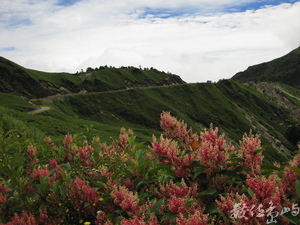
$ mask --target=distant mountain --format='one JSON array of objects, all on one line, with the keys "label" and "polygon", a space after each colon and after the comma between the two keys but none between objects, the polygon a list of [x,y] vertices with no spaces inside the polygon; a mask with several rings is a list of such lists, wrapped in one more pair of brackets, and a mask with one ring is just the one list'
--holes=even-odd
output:
[{"label": "distant mountain", "polygon": [[[299,133],[300,109],[300,94],[298,89],[287,84],[293,80],[293,86],[296,82],[292,76],[274,76],[282,78],[281,83],[269,81],[271,74],[267,75],[268,70],[261,70],[261,80],[255,77],[251,78],[240,75],[232,79],[219,81],[218,83],[208,83],[186,84],[179,76],[168,73],[158,71],[152,68],[143,69],[132,67],[113,68],[105,66],[97,68],[87,68],[86,72],[82,72],[74,74],[62,73],[48,73],[24,68],[4,58],[0,58],[0,128],[7,132],[11,129],[16,129],[35,138],[39,131],[43,132],[53,138],[61,139],[61,135],[69,133],[85,137],[100,136],[103,140],[108,140],[118,134],[121,127],[129,128],[134,131],[139,139],[149,143],[152,134],[158,134],[162,131],[159,126],[159,116],[162,111],[169,111],[174,115],[183,120],[197,132],[201,131],[212,123],[216,126],[230,138],[230,142],[237,144],[243,135],[251,130],[255,133],[260,134],[265,155],[265,160],[269,162],[278,161],[285,162],[292,156],[297,148],[297,143],[300,139]],[[296,71],[295,56],[299,53],[299,49],[282,60],[282,72]],[[49,109],[37,114],[28,114],[40,105]],[[42,98],[60,93],[60,96]],[[265,64],[265,68],[274,68],[268,64]],[[77,93],[72,95],[64,95],[69,93]],[[35,101],[31,98],[40,98]],[[242,83],[248,81],[247,85]]]},{"label": "distant mountain", "polygon": [[273,60],[272,61],[252,66],[250,66],[247,70],[238,73],[231,78],[234,80],[240,82],[247,82],[252,81],[259,82],[263,81],[280,82],[289,85],[293,87],[300,88],[300,46],[298,48],[284,56]]},{"label": "distant mountain", "polygon": [[89,67],[86,71],[74,74],[66,73],[50,73],[28,69],[21,66],[2,57],[0,57],[0,92],[7,93],[19,93],[23,96],[29,98],[40,98],[58,94],[66,94],[84,92],[92,92],[125,89],[136,87],[157,86],[161,86],[173,84],[181,84],[185,83],[179,76],[172,74],[159,71],[153,68],[140,69],[133,67],[126,67],[118,68],[103,66],[93,69]]}]

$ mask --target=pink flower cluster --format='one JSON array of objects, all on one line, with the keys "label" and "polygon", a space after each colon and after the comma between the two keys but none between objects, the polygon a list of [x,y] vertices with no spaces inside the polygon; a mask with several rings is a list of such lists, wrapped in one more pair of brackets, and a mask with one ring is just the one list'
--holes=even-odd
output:
[{"label": "pink flower cluster", "polygon": [[21,214],[22,215],[19,215],[15,213],[13,217],[11,222],[5,224],[8,225],[42,225],[40,224],[47,225],[60,224],[59,220],[51,220],[48,215],[47,209],[45,207],[44,209],[40,209],[39,215],[39,219],[35,218],[35,216],[30,212],[23,210]]},{"label": "pink flower cluster", "polygon": [[203,165],[209,168],[205,171],[208,172],[219,172],[223,165],[223,167],[227,164],[228,154],[228,152],[233,151],[234,147],[230,145],[226,145],[226,141],[225,140],[224,135],[219,136],[218,133],[218,128],[213,129],[212,124],[209,130],[205,130],[201,135],[201,144],[198,150],[198,158],[202,165]]},{"label": "pink flower cluster", "polygon": [[47,176],[50,174],[49,171],[48,167],[43,167],[45,168],[35,169],[33,171],[31,177],[34,178],[46,177]]},{"label": "pink flower cluster", "polygon": [[64,140],[63,144],[64,142],[64,147],[68,149],[70,148],[73,142],[73,140],[72,135],[69,134],[65,136]]},{"label": "pink flower cluster", "polygon": [[152,147],[148,148],[158,157],[160,157],[160,163],[163,164],[167,164],[175,166],[175,174],[182,177],[189,176],[188,171],[189,173],[189,170],[184,168],[192,163],[196,157],[195,153],[188,154],[184,154],[179,148],[177,144],[177,141],[165,138],[161,135],[159,143],[157,140],[155,136],[153,136]]},{"label": "pink flower cluster", "polygon": [[6,203],[6,199],[5,194],[6,194],[12,190],[9,188],[4,187],[4,182],[0,182],[0,204],[4,204]]},{"label": "pink flower cluster", "polygon": [[[161,115],[161,126],[164,130],[164,134],[167,138],[162,137],[161,135],[159,143],[155,137],[153,137],[152,147],[150,149],[157,157],[161,157],[161,162],[175,166],[175,174],[179,176],[188,176],[189,170],[183,168],[190,165],[194,160],[198,160],[204,166],[209,167],[206,171],[207,173],[220,171],[221,168],[226,166],[228,157],[228,153],[234,151],[234,147],[231,145],[227,145],[223,134],[219,137],[217,128],[215,129],[211,126],[209,130],[205,130],[201,135],[201,140],[197,134],[193,134],[191,129],[187,130],[187,125],[182,121],[178,121],[175,117],[171,116],[169,112],[163,112]],[[184,150],[190,150],[189,154],[185,154]]]},{"label": "pink flower cluster", "polygon": [[248,174],[249,174],[253,176],[257,174],[261,173],[261,167],[263,163],[263,158],[262,151],[260,151],[261,143],[259,137],[260,136],[254,136],[250,131],[250,135],[245,134],[243,137],[242,141],[240,143],[240,148],[239,157],[244,158],[245,162],[240,163],[250,169]]},{"label": "pink flower cluster", "polygon": [[[48,137],[42,149],[30,144],[20,158],[20,167],[15,170],[18,178],[10,178],[8,174],[9,168],[6,162],[1,164],[4,168],[0,185],[0,221],[10,225],[70,224],[125,225],[156,225],[161,224],[170,225],[174,224],[185,225],[232,224],[264,224],[272,218],[274,209],[286,213],[288,208],[293,210],[291,216],[298,215],[300,208],[297,203],[299,199],[296,188],[299,179],[300,151],[291,161],[288,167],[282,168],[279,163],[275,164],[276,168],[267,174],[263,166],[263,158],[259,136],[245,134],[237,149],[226,142],[224,135],[220,135],[218,129],[211,126],[200,133],[194,134],[183,121],[179,120],[168,112],[162,112],[160,125],[165,131],[159,138],[153,137],[151,145],[146,148],[135,142],[135,138],[130,130],[121,129],[121,133],[118,139],[110,144],[100,143],[100,138],[94,138],[91,142],[85,141],[81,145],[69,134],[64,137],[62,146],[56,147]],[[280,222],[286,225],[290,222],[279,216]],[[15,210],[7,213],[11,207]],[[40,156],[43,151],[46,157]]]},{"label": "pink flower cluster", "polygon": [[199,139],[198,135],[192,133],[192,129],[187,129],[187,124],[182,121],[176,119],[178,118],[171,116],[170,112],[164,112],[166,111],[162,112],[160,118],[161,118],[160,123],[161,128],[164,130],[164,135],[169,138],[173,138],[181,142],[183,146],[184,149],[190,149],[191,144]]},{"label": "pink flower cluster", "polygon": [[300,176],[291,168],[299,168],[300,164],[300,150],[299,150],[297,155],[293,156],[295,157],[290,161],[289,166],[290,167],[285,167],[283,171],[283,188],[284,192],[287,192],[295,197],[296,197],[296,191],[295,184],[297,180],[300,180]]},{"label": "pink flower cluster", "polygon": [[203,210],[196,210],[192,213],[188,213],[188,215],[186,216],[183,214],[179,214],[179,215],[176,219],[176,224],[179,225],[207,225],[209,220],[208,217],[208,215],[204,215],[202,211]]},{"label": "pink flower cluster", "polygon": [[118,205],[124,210],[128,211],[130,214],[134,214],[138,209],[139,207],[138,202],[139,204],[139,199],[137,193],[134,193],[128,190],[126,187],[122,186],[112,192],[111,195],[114,199],[114,202]]},{"label": "pink flower cluster", "polygon": [[99,200],[97,196],[97,192],[87,184],[87,182],[83,180],[78,177],[76,177],[73,181],[73,183],[68,186],[70,186],[69,191],[70,196],[74,199],[74,202],[76,206],[78,209],[82,209],[84,206],[84,202],[87,202],[93,204],[94,202],[94,204],[98,203]]},{"label": "pink flower cluster", "polygon": [[30,145],[27,147],[27,151],[30,157],[30,160],[32,164],[37,164],[39,161],[37,157],[36,156],[37,152],[36,148],[32,145]]}]

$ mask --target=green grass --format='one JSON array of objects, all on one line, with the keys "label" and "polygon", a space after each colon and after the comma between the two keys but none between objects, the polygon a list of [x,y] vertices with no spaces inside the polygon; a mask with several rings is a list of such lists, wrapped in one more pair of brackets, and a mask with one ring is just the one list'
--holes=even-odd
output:
[{"label": "green grass", "polygon": [[30,111],[34,109],[35,109],[35,106],[33,104],[27,103],[29,102],[22,97],[16,94],[0,93],[0,105],[5,107],[15,109],[21,111]]},{"label": "green grass", "polygon": [[[241,138],[244,133],[248,133],[252,129],[254,133],[258,133],[240,109],[241,108],[256,118],[260,124],[262,124],[270,129],[270,133],[280,139],[286,147],[292,148],[290,144],[282,135],[283,130],[287,128],[280,125],[279,120],[287,123],[291,120],[286,112],[277,107],[260,93],[254,89],[244,86],[232,81],[226,81],[215,84],[193,84],[177,85],[165,87],[145,88],[140,88],[114,92],[108,92],[93,94],[68,96],[64,101],[55,102],[54,107],[56,110],[49,111],[42,114],[55,118],[70,122],[70,124],[79,124],[79,121],[88,121],[95,124],[93,128],[106,137],[118,131],[120,127],[132,128],[139,137],[148,137],[160,130],[158,122],[161,111],[171,111],[172,115],[184,120],[196,132],[202,131],[205,128],[209,127],[211,123],[220,128],[220,131],[226,133],[230,139],[237,143]],[[266,139],[262,138],[267,151],[269,152],[268,161],[281,158]],[[66,118],[67,114],[71,118]]]},{"label": "green grass", "polygon": [[45,81],[49,82],[58,88],[61,86],[72,86],[76,87],[76,86],[80,85],[81,81],[79,77],[75,76],[74,74],[66,73],[51,73],[34,70],[24,68],[25,71],[33,78],[37,81]]},{"label": "green grass", "polygon": [[[262,94],[251,87],[246,87],[236,82],[228,80],[215,84],[189,84],[147,88],[139,88],[109,92],[80,95],[74,95],[66,97],[63,101],[57,101],[52,104],[53,110],[34,115],[19,112],[12,110],[9,114],[16,119],[23,122],[30,127],[35,127],[39,130],[54,138],[69,133],[90,136],[98,136],[107,142],[112,138],[116,139],[121,127],[130,128],[136,133],[139,141],[150,142],[152,134],[158,135],[161,130],[159,124],[160,112],[170,110],[171,114],[185,121],[188,125],[192,127],[194,132],[199,132],[209,127],[212,122],[214,126],[219,127],[221,134],[223,131],[233,143],[237,144],[244,133],[249,133],[251,128],[254,134],[258,132],[245,115],[244,112],[257,119],[258,122],[268,128],[270,134],[279,139],[287,148],[292,149],[291,145],[281,133],[285,133],[286,125],[292,122],[287,112],[278,107],[271,102]],[[263,143],[268,153],[267,160],[272,161],[283,158],[275,151],[266,138],[262,137]]]},{"label": "green grass", "polygon": [[299,89],[300,85],[300,79],[299,75],[300,67],[300,62],[299,58],[300,52],[300,47],[297,48],[286,55],[268,62],[252,66],[251,66],[246,70],[242,72],[237,73],[232,79],[240,82],[255,81],[263,81],[280,82]]},{"label": "green grass", "polygon": [[123,89],[144,86],[157,86],[178,83],[184,83],[179,76],[152,69],[140,69],[133,67],[120,67],[122,68],[107,67],[97,68],[74,74],[66,73],[49,73],[25,68],[1,57],[0,60],[0,72],[4,78],[0,82],[0,91],[7,92],[18,92],[29,98],[39,98],[51,95],[70,93],[77,93],[84,90],[90,92],[105,91]]},{"label": "green grass", "polygon": [[45,133],[41,131],[40,127],[31,124],[25,119],[22,117],[32,118],[35,116],[31,115],[30,115],[26,113],[17,111],[15,109],[11,109],[1,106],[0,107],[0,134],[3,129],[4,133],[8,132],[12,130],[16,131],[19,135],[22,135],[24,139],[28,138],[28,141],[34,143],[38,143],[45,138]]}]

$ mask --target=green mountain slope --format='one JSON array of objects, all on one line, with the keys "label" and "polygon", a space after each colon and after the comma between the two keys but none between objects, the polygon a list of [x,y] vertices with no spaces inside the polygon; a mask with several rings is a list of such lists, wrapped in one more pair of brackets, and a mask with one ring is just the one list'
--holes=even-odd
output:
[{"label": "green mountain slope", "polygon": [[296,123],[285,109],[278,106],[270,101],[253,87],[246,87],[234,81],[225,80],[215,84],[189,84],[147,88],[137,88],[128,90],[67,96],[62,100],[50,103],[53,109],[36,115],[30,115],[22,113],[15,114],[16,118],[52,136],[69,133],[84,133],[88,131],[90,135],[97,135],[107,140],[111,137],[115,137],[121,127],[132,128],[139,138],[146,142],[150,141],[152,134],[158,134],[161,130],[158,123],[161,111],[170,111],[174,115],[184,120],[196,131],[201,131],[212,123],[220,128],[221,132],[225,132],[234,143],[241,139],[242,135],[252,129],[254,133],[260,133],[267,153],[266,160],[272,161],[276,160],[282,161],[289,157],[292,151],[296,149],[287,139],[284,134],[289,126]]},{"label": "green mountain slope", "polygon": [[294,50],[286,55],[277,59],[264,63],[258,65],[250,66],[247,70],[238,73],[232,77],[233,80],[241,82],[256,81],[260,82],[263,81],[280,82],[291,86],[296,88],[300,88],[300,46]]},{"label": "green mountain slope", "polygon": [[[133,67],[113,68],[101,67],[97,69],[88,69],[86,73],[72,74],[53,74],[25,69],[9,61],[2,59],[1,76],[5,82],[1,81],[3,92],[16,92],[14,93],[1,93],[0,110],[0,126],[6,131],[18,127],[29,136],[40,137],[42,132],[57,139],[68,133],[78,134],[87,138],[97,135],[106,141],[117,136],[121,127],[133,129],[139,139],[149,142],[152,134],[158,134],[161,130],[159,126],[159,116],[162,111],[171,111],[172,115],[182,119],[197,132],[209,127],[212,122],[221,132],[225,132],[235,145],[244,133],[248,133],[250,129],[261,135],[266,154],[265,161],[285,161],[290,158],[296,148],[295,142],[291,141],[289,135],[295,136],[293,132],[297,132],[296,126],[299,121],[291,114],[289,109],[275,101],[254,85],[246,86],[232,80],[224,80],[217,83],[185,84],[178,76],[164,73],[151,68],[142,70]],[[45,91],[42,96],[55,94],[63,92],[81,92],[81,94],[62,96],[59,100],[49,101],[38,100],[33,102],[38,105],[51,105],[51,110],[32,115],[25,112],[32,110],[33,106],[24,96],[36,96],[36,93],[19,81],[24,78],[38,87],[45,87]],[[295,97],[296,89],[286,85],[284,93],[294,109],[299,103],[297,97]],[[85,93],[97,91],[103,91],[99,93]],[[11,77],[17,78],[15,82]],[[161,85],[174,84],[167,86]]]},{"label": "green mountain slope", "polygon": [[22,67],[0,56],[0,92],[9,93],[16,92],[28,98],[39,98],[46,97],[51,95],[84,92],[88,92],[103,91],[123,89],[144,86],[157,86],[175,84],[185,83],[179,76],[159,71],[155,69],[140,69],[133,67],[123,67],[118,69],[111,67],[101,67],[97,69],[88,68],[86,72],[73,74],[67,73],[50,73],[28,69]]}]

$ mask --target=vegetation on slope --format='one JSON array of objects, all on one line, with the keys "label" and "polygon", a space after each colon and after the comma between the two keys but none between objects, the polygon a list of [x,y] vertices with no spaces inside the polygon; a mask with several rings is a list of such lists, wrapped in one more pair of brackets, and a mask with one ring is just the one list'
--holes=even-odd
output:
[{"label": "vegetation on slope", "polygon": [[139,69],[134,67],[125,67],[119,68],[107,67],[101,67],[98,69],[88,69],[84,72],[74,74],[66,73],[48,73],[24,68],[0,56],[0,92],[11,93],[16,92],[28,98],[39,98],[46,97],[51,95],[83,92],[89,92],[113,90],[131,88],[141,86],[157,86],[181,83],[185,83],[179,76],[168,73],[162,72],[152,68]]},{"label": "vegetation on slope", "polygon": [[35,142],[16,130],[4,131],[0,125],[0,223],[4,225],[50,225],[55,224],[114,225],[149,224],[153,225],[220,224],[299,224],[300,172],[300,152],[289,162],[281,164],[277,163],[273,165],[263,163],[263,150],[259,137],[252,134],[244,134],[239,145],[235,148],[227,142],[224,135],[220,135],[217,128],[211,127],[200,132],[192,132],[185,123],[172,116],[167,112],[163,112],[160,117],[160,124],[164,133],[153,138],[149,147],[136,141],[133,131],[122,129],[119,138],[109,143],[102,142],[99,137],[94,137],[89,141],[82,136],[68,134],[61,138],[61,142],[56,144],[49,137],[40,139]]},{"label": "vegetation on slope", "polygon": [[[272,144],[267,134],[262,132],[262,126],[285,148],[291,150],[296,148],[281,134],[286,132],[288,126],[296,123],[290,117],[287,111],[278,107],[271,102],[263,95],[254,88],[250,87],[246,87],[233,81],[224,80],[216,84],[194,84],[176,85],[165,87],[143,88],[138,88],[121,91],[69,96],[62,101],[55,101],[53,105],[54,109],[37,115],[37,123],[44,119],[60,120],[64,131],[68,128],[72,132],[83,130],[90,126],[103,137],[107,139],[112,136],[119,130],[119,126],[133,129],[143,141],[150,142],[149,138],[153,133],[156,134],[160,129],[156,122],[159,116],[162,111],[170,111],[175,115],[183,119],[195,130],[200,130],[204,127],[209,127],[211,122],[222,130],[221,131],[226,133],[230,139],[236,143],[241,138],[240,134],[247,132],[252,129],[254,133],[262,133],[262,140],[267,152],[266,160],[285,160]],[[54,135],[58,130],[58,125],[49,126],[45,125],[48,128],[44,131],[51,131]],[[256,124],[252,123],[254,117]]]},{"label": "vegetation on slope", "polygon": [[294,50],[286,55],[277,59],[268,62],[253,66],[250,66],[247,70],[238,73],[232,77],[232,79],[240,82],[257,81],[262,81],[281,82],[300,89],[300,46]]}]

